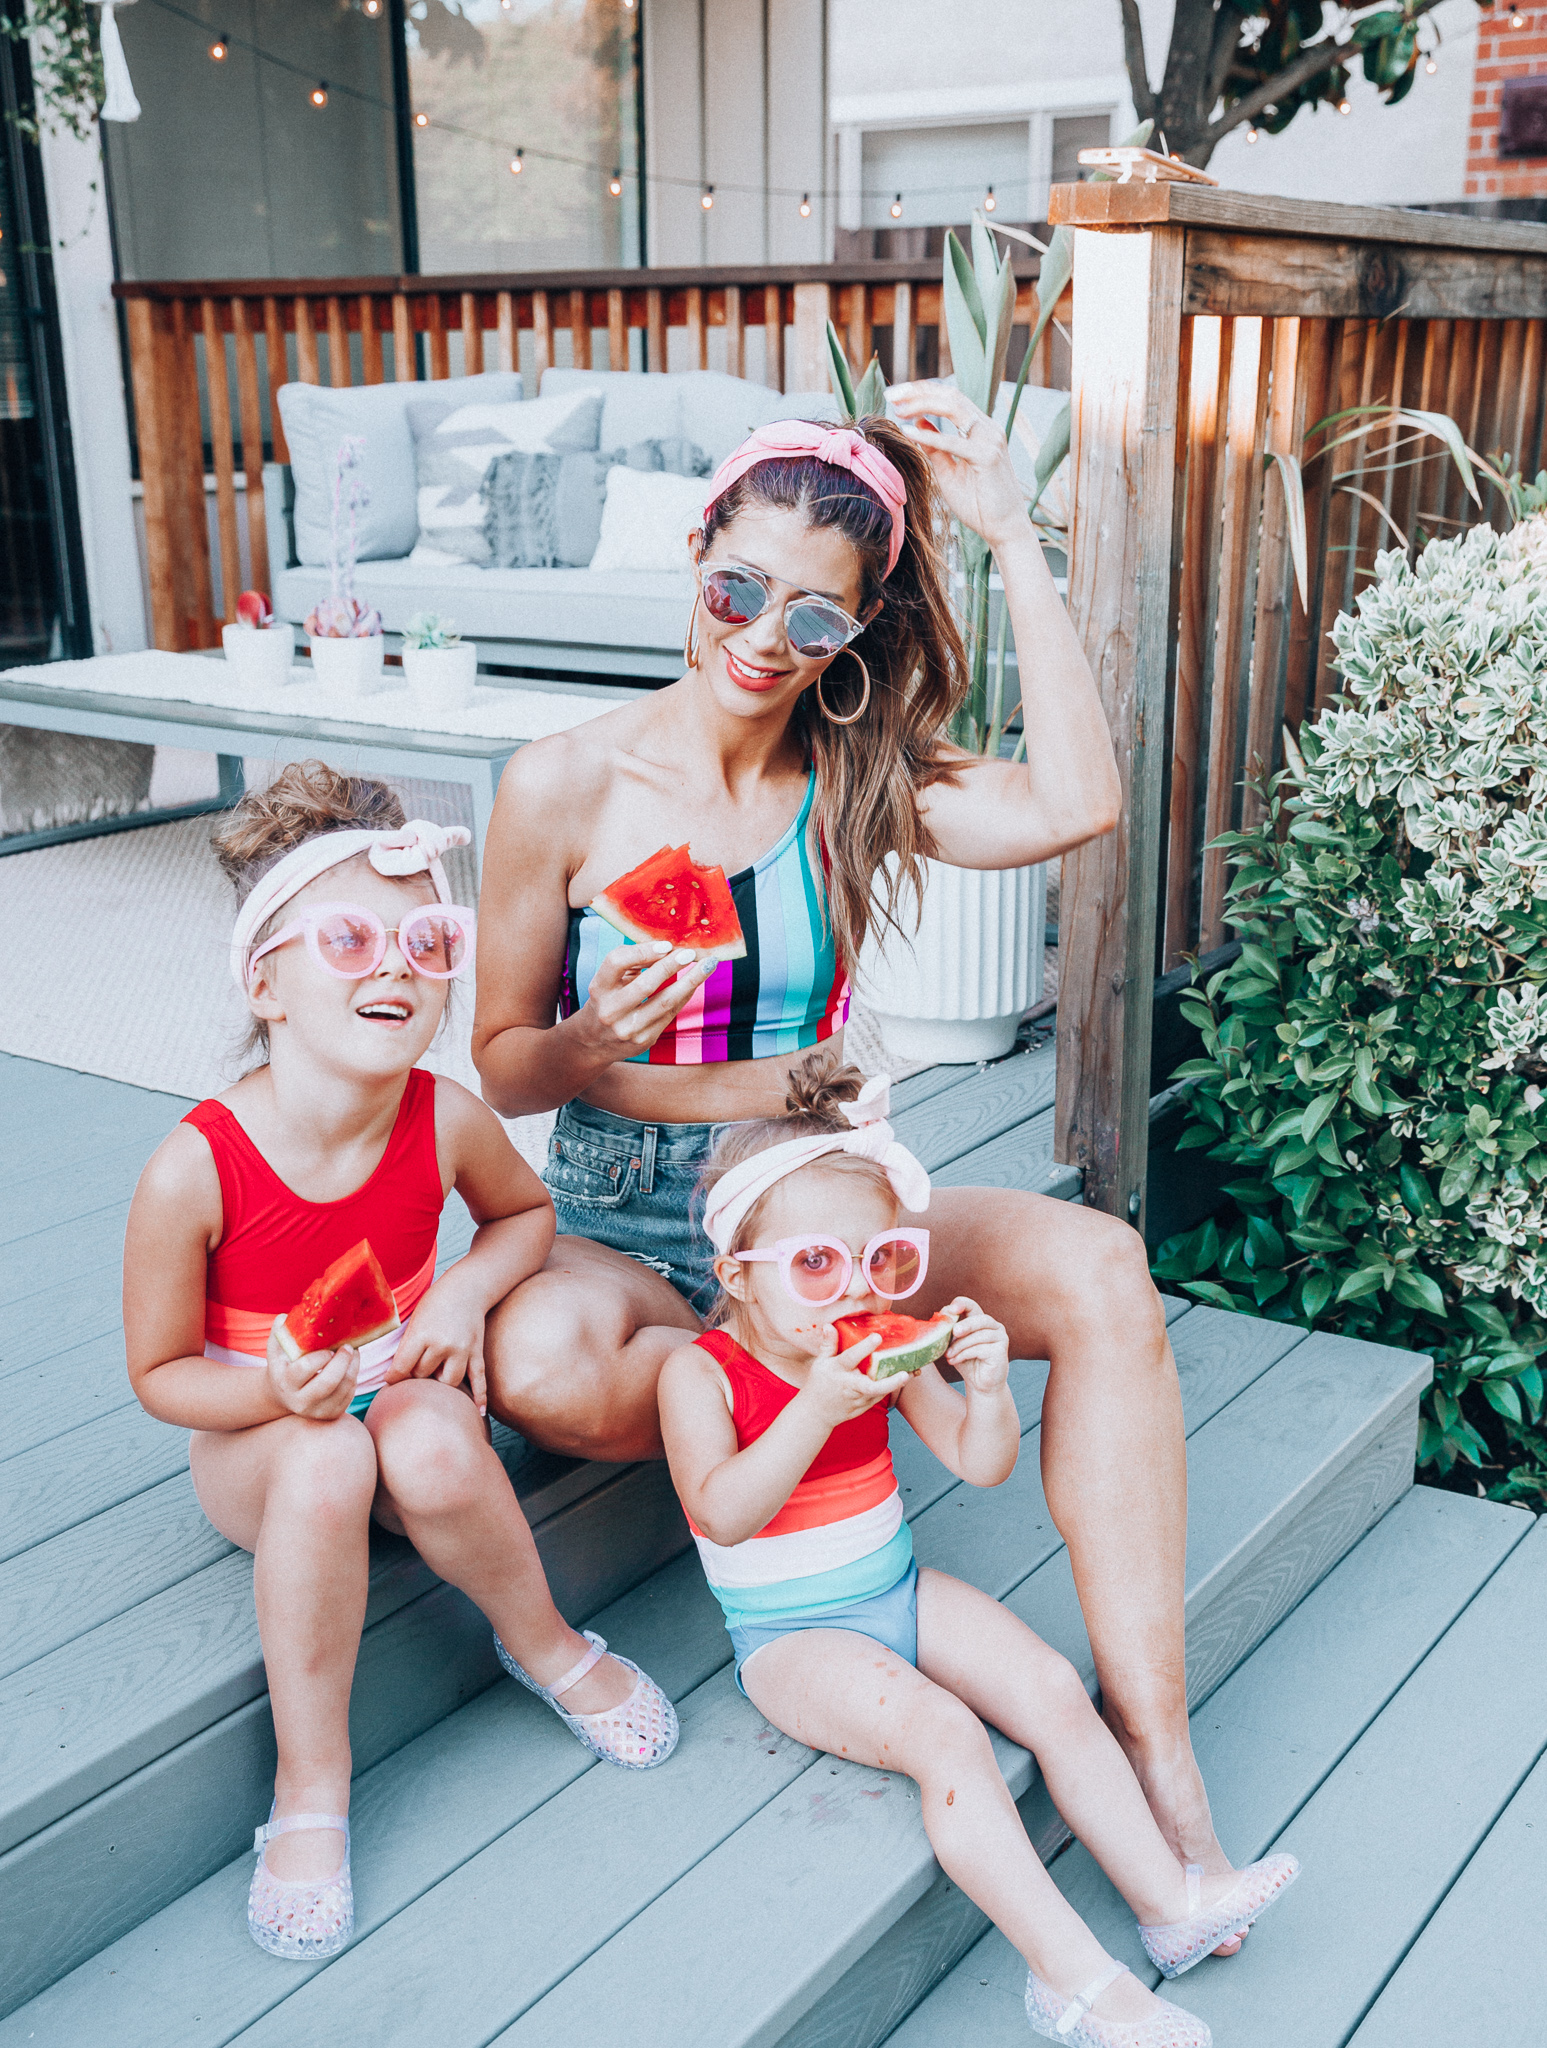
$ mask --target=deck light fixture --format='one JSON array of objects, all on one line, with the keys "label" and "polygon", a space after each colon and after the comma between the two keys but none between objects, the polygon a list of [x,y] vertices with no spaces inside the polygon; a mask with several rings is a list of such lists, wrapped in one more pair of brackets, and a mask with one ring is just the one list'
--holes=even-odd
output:
[{"label": "deck light fixture", "polygon": [[509,168],[512,175],[520,176],[524,168],[523,155],[522,149],[518,147],[510,161]]},{"label": "deck light fixture", "polygon": [[310,100],[314,107],[322,108],[327,105],[329,96],[326,81],[319,81],[309,94]]},{"label": "deck light fixture", "polygon": [[616,198],[621,196],[623,188],[621,169],[615,169],[610,179],[608,188],[611,195]]},{"label": "deck light fixture", "polygon": [[228,37],[222,34],[217,36],[210,46],[208,54],[211,60],[218,63],[224,61],[228,54],[229,46]]},{"label": "deck light fixture", "polygon": [[889,210],[892,219],[901,219],[903,210],[901,193],[899,190],[895,195]]},{"label": "deck light fixture", "polygon": [[811,214],[811,207],[809,191],[802,194],[798,210],[801,218],[809,218]]},{"label": "deck light fixture", "polygon": [[701,206],[706,211],[712,210],[714,203],[714,187],[711,183],[704,186],[701,196]]}]

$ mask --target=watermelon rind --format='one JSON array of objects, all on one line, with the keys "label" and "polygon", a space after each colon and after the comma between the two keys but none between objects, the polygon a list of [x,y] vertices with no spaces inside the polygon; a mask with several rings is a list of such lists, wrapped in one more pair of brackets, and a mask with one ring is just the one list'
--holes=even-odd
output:
[{"label": "watermelon rind", "polygon": [[[400,1319],[396,1317],[354,1335],[348,1340],[350,1347],[357,1349],[401,1327]],[[290,1331],[286,1321],[281,1320],[278,1326],[277,1336],[281,1347],[293,1362],[306,1355]],[[337,1350],[343,1346],[328,1347]]]},{"label": "watermelon rind", "polygon": [[915,1374],[942,1356],[949,1347],[954,1334],[954,1322],[937,1317],[924,1325],[926,1335],[907,1345],[879,1349],[871,1355],[862,1368],[873,1381]]}]

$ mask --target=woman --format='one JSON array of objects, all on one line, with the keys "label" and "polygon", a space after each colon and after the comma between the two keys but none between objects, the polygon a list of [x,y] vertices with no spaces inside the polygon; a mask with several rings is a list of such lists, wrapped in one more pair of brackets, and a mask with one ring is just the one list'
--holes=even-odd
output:
[{"label": "woman", "polygon": [[[781,1113],[792,1059],[821,1039],[838,1049],[848,996],[843,964],[886,906],[885,856],[911,876],[922,856],[990,870],[1046,861],[1114,827],[1120,785],[1093,677],[1033,534],[1002,433],[958,391],[935,384],[893,387],[898,424],[868,419],[858,432],[787,422],[757,432],[711,481],[703,530],[689,542],[698,585],[679,682],[517,754],[505,772],[484,854],[474,1052],[487,1100],[506,1117],[560,1107],[547,1176],[561,1234],[546,1266],[490,1315],[486,1347],[491,1409],[529,1438],[556,1451],[614,1461],[660,1456],[655,1380],[713,1295],[707,1243],[689,1220],[689,1200],[719,1124]],[[1188,1737],[1184,1673],[1185,1454],[1178,1380],[1140,1238],[1114,1218],[1032,1194],[958,1188],[935,1191],[927,1312],[963,1294],[1008,1326],[1012,1356],[1049,1359],[1041,1463],[1049,1508],[1069,1549],[1109,1720],[1181,1860],[1226,1870]],[[994,550],[1014,631],[1030,745],[1026,764],[978,759],[938,740],[967,683],[938,540],[941,503]],[[750,949],[736,964],[626,947],[584,905],[665,842],[728,873]]]}]

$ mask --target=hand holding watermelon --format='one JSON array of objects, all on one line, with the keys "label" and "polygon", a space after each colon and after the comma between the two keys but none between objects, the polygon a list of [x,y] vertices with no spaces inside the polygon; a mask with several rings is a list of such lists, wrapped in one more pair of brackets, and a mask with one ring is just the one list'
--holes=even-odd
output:
[{"label": "hand holding watermelon", "polygon": [[586,1003],[571,1021],[585,1034],[594,1052],[606,1063],[629,1059],[652,1044],[718,965],[717,957],[696,958],[692,951],[659,941],[643,946],[620,947],[602,959],[591,982]]},{"label": "hand holding watermelon", "polygon": [[360,1356],[350,1345],[298,1353],[282,1334],[286,1318],[275,1317],[267,1345],[267,1376],[272,1392],[288,1412],[316,1421],[333,1421],[346,1413],[356,1390]]},{"label": "hand holding watermelon", "polygon": [[941,1314],[953,1319],[956,1328],[946,1358],[970,1389],[981,1394],[995,1393],[1007,1385],[1009,1365],[1008,1335],[1003,1325],[987,1314],[978,1304],[966,1297],[959,1297],[946,1306]]},{"label": "hand holding watermelon", "polygon": [[866,1369],[879,1340],[873,1333],[842,1350],[839,1329],[836,1322],[823,1328],[801,1396],[815,1408],[830,1430],[865,1413],[893,1392],[893,1382],[873,1380]]}]

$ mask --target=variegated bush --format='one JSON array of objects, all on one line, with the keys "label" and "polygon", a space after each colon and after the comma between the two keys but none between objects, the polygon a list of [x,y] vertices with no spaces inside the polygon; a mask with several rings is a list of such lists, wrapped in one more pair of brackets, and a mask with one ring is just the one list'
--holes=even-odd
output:
[{"label": "variegated bush", "polygon": [[1262,828],[1231,836],[1231,921],[1243,943],[1240,959],[1183,998],[1206,1050],[1179,1071],[1191,1084],[1192,1121],[1183,1141],[1240,1167],[1229,1188],[1237,1213],[1162,1246],[1156,1275],[1204,1301],[1425,1350],[1438,1368],[1419,1447],[1425,1462],[1498,1462],[1474,1421],[1513,1445],[1540,1420],[1547,1333],[1547,517],[1537,517],[1503,538],[1486,527],[1428,545],[1414,566],[1394,551],[1333,635],[1345,693],[1298,737]]}]

